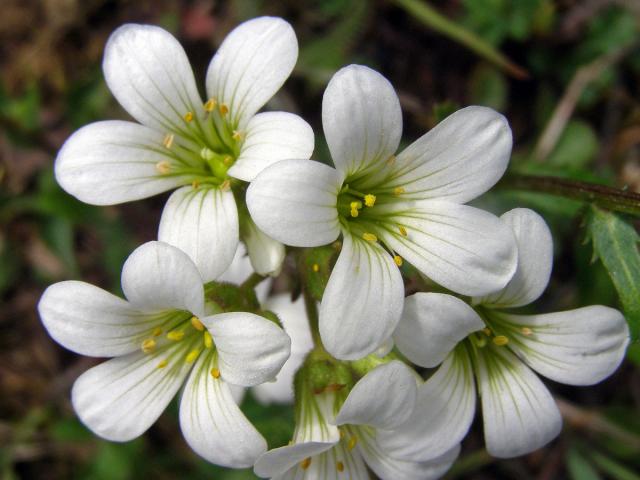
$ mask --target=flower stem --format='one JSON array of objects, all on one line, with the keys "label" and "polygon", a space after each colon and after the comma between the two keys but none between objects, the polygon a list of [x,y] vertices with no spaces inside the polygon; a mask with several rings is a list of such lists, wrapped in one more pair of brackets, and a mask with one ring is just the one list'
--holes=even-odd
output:
[{"label": "flower stem", "polygon": [[245,280],[240,286],[241,289],[253,289],[267,277],[254,272],[255,273],[252,273],[250,277]]},{"label": "flower stem", "polygon": [[320,351],[324,351],[324,346],[323,346],[319,331],[319,318],[317,305],[315,300],[305,287],[303,290],[303,295],[307,317],[309,322],[309,325],[316,350]]}]

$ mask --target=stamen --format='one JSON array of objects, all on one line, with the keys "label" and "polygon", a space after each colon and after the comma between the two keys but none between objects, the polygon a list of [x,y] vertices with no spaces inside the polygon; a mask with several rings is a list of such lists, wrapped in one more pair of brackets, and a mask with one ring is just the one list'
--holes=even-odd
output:
[{"label": "stamen", "polygon": [[509,343],[509,339],[505,336],[503,335],[499,335],[493,338],[493,343],[498,346],[503,346],[508,344]]},{"label": "stamen", "polygon": [[200,186],[200,182],[198,180],[194,180],[191,185],[194,190],[199,188]]},{"label": "stamen", "polygon": [[244,137],[244,133],[236,130],[234,130],[232,135],[232,139],[235,141],[239,141],[243,139]]},{"label": "stamen", "polygon": [[226,179],[220,186],[220,190],[223,192],[229,191],[231,187],[231,183],[229,179]]},{"label": "stamen", "polygon": [[362,238],[367,241],[373,243],[377,242],[377,236],[371,233],[369,233],[365,232],[364,234],[363,232]]},{"label": "stamen", "polygon": [[300,463],[300,467],[304,470],[308,469],[310,465],[312,460],[311,457],[307,457],[302,461]]},{"label": "stamen", "polygon": [[396,196],[398,196],[404,193],[405,193],[405,189],[402,187],[396,187],[395,189],[394,187],[393,194]]},{"label": "stamen", "polygon": [[345,435],[345,432],[342,430],[339,431],[340,439],[343,439]]},{"label": "stamen", "polygon": [[229,110],[228,106],[226,104],[222,103],[219,107],[219,111],[220,113],[223,117],[228,114]]},{"label": "stamen", "polygon": [[215,155],[213,151],[207,147],[203,147],[200,152],[200,154],[201,158],[207,161],[211,160],[213,159]]},{"label": "stamen", "polygon": [[219,369],[214,367],[214,368],[211,369],[210,373],[213,378],[218,379],[220,376],[221,375]]},{"label": "stamen", "polygon": [[193,112],[189,111],[190,112],[185,113],[183,117],[186,122],[189,123],[193,120],[194,117]]},{"label": "stamen", "polygon": [[387,161],[388,165],[393,165],[396,161],[396,157],[395,155],[391,155]]},{"label": "stamen", "polygon": [[168,360],[164,359],[158,363],[156,368],[161,369],[165,368],[168,364]]},{"label": "stamen", "polygon": [[395,263],[398,267],[402,266],[403,262],[403,260],[401,256],[397,255],[396,254],[393,258],[393,259]]},{"label": "stamen", "polygon": [[169,133],[164,137],[163,144],[167,149],[171,149],[172,146],[174,141],[174,134],[170,133]]},{"label": "stamen", "polygon": [[353,218],[358,217],[359,213],[359,211],[358,210],[362,208],[362,203],[359,201],[352,201],[350,204],[350,210],[351,208],[350,214]]},{"label": "stamen", "polygon": [[354,435],[350,437],[347,447],[349,451],[353,450],[355,447],[358,441],[358,440],[357,436]]},{"label": "stamen", "polygon": [[156,346],[156,341],[152,339],[147,339],[142,342],[141,348],[143,352],[143,353],[148,354],[154,351]]},{"label": "stamen", "polygon": [[200,353],[200,351],[196,349],[193,349],[195,350],[190,351],[185,358],[185,362],[188,363],[193,363],[198,357]]},{"label": "stamen", "polygon": [[316,263],[315,262],[312,266],[313,273],[314,272],[318,272],[319,270],[319,265]]},{"label": "stamen", "polygon": [[228,155],[224,157],[222,161],[225,166],[229,166],[233,162],[233,158],[230,156]]},{"label": "stamen", "polygon": [[199,331],[204,331],[204,326],[200,320],[197,316],[192,316],[190,320],[192,327]]},{"label": "stamen", "polygon": [[205,111],[209,113],[213,111],[215,108],[217,104],[217,100],[214,98],[210,98],[204,105],[203,107]]},{"label": "stamen", "polygon": [[528,336],[532,335],[533,332],[531,328],[527,327],[522,327],[521,329],[521,333],[526,336]]},{"label": "stamen", "polygon": [[486,335],[489,336],[491,335],[491,331],[490,328],[486,327],[481,331]]},{"label": "stamen", "polygon": [[185,335],[183,331],[178,330],[174,330],[167,333],[166,338],[173,341],[179,341],[183,339],[184,335]]},{"label": "stamen", "polygon": [[343,462],[339,461],[337,462],[336,463],[336,468],[338,472],[343,472],[344,470],[344,466]]},{"label": "stamen", "polygon": [[213,340],[211,334],[207,331],[205,331],[204,334],[204,343],[205,347],[209,349],[212,348],[213,344]]},{"label": "stamen", "polygon": [[171,165],[169,161],[165,160],[157,163],[156,163],[155,167],[157,171],[161,174],[167,174],[169,173],[171,169]]},{"label": "stamen", "polygon": [[162,334],[162,329],[161,327],[157,327],[153,330],[152,334],[154,337],[158,337],[159,336]]},{"label": "stamen", "polygon": [[405,227],[401,225],[398,225],[398,229],[401,235],[405,237],[409,236],[408,235],[408,233]]},{"label": "stamen", "polygon": [[366,194],[364,198],[365,204],[368,207],[372,207],[375,205],[376,197],[375,195],[371,194]]}]

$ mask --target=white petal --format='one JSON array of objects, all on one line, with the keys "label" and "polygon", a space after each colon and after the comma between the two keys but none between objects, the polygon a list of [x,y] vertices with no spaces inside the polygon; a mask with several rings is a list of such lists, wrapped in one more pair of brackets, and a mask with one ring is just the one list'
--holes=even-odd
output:
[{"label": "white petal", "polygon": [[293,388],[294,376],[304,361],[305,355],[291,353],[289,358],[276,376],[275,381],[269,381],[252,387],[252,392],[258,402],[264,405],[277,404],[287,404],[292,405],[294,402],[294,392]]},{"label": "white petal", "polygon": [[525,208],[517,208],[503,214],[500,218],[510,226],[514,232],[518,248],[518,266],[514,275],[505,288],[498,292],[484,297],[474,299],[474,303],[479,303],[495,308],[516,307],[526,305],[536,300],[544,291],[548,283],[552,268],[553,258],[553,242],[550,230],[542,217],[533,211]]},{"label": "white petal", "polygon": [[159,311],[170,309],[187,310],[198,316],[202,316],[204,312],[204,292],[202,279],[196,266],[184,252],[166,243],[152,241],[144,244],[136,249],[128,258],[123,266],[122,277],[122,288],[126,297],[132,305],[148,312]]},{"label": "white petal", "polygon": [[397,150],[402,132],[402,116],[399,100],[391,84],[379,73],[367,67],[359,65],[351,65],[341,69],[333,76],[324,93],[322,108],[323,127],[328,145],[336,168],[346,176],[370,170],[380,163],[388,160]]},{"label": "white petal", "polygon": [[117,356],[130,353],[140,348],[141,343],[149,334],[157,320],[154,316],[145,315],[133,308],[124,300],[90,284],[77,281],[66,281],[54,284],[47,288],[38,305],[39,314],[46,329],[55,340],[66,348],[80,354],[99,357]]},{"label": "white petal", "polygon": [[214,280],[228,268],[234,257],[239,242],[239,230],[238,215],[235,200],[232,192],[219,189],[202,187],[195,189],[190,186],[186,186],[172,193],[164,208],[159,227],[158,239],[179,248],[188,255],[198,268],[204,282]]},{"label": "white petal", "polygon": [[488,452],[494,457],[509,458],[526,454],[544,446],[559,434],[562,424],[560,413],[549,391],[532,371],[504,347],[489,347],[493,350],[478,355],[476,372],[482,403],[485,438]]},{"label": "white petal", "polygon": [[225,103],[229,108],[229,118],[232,124],[243,128],[252,116],[278,91],[290,74],[297,60],[298,46],[295,33],[290,25],[282,19],[273,17],[261,17],[244,22],[229,33],[213,58],[208,69],[206,79],[207,94],[221,103]]},{"label": "white petal", "polygon": [[471,106],[455,112],[399,154],[393,165],[394,171],[385,186],[404,188],[407,198],[424,199],[440,199],[458,203],[465,203],[485,192],[500,179],[507,167],[512,147],[512,136],[507,120],[500,114],[486,107]]},{"label": "white petal", "polygon": [[252,466],[256,460],[267,448],[267,442],[244,415],[235,402],[228,384],[220,378],[214,378],[210,373],[215,363],[215,355],[201,355],[193,369],[184,389],[180,405],[180,426],[186,441],[194,451],[208,461],[218,465],[234,468],[243,468]]},{"label": "white petal", "polygon": [[434,293],[417,293],[406,298],[401,320],[394,333],[394,340],[399,350],[412,362],[423,367],[432,368],[440,364],[447,355],[454,349],[457,344],[471,333],[482,329],[486,325],[473,309],[463,301],[450,295]]},{"label": "white petal", "polygon": [[110,37],[105,48],[103,67],[106,82],[113,94],[129,114],[141,123],[161,131],[178,133],[188,131],[189,127],[182,117],[188,112],[193,112],[197,124],[202,103],[187,56],[178,41],[168,32],[159,27],[148,25],[126,24],[114,31]]},{"label": "white petal", "polygon": [[418,390],[418,399],[415,408],[405,423],[390,431],[378,431],[378,442],[393,457],[410,461],[429,461],[445,454],[465,437],[473,420],[476,401],[473,374],[469,356],[463,351],[457,351],[447,357],[440,367]]},{"label": "white petal", "polygon": [[247,248],[251,264],[256,272],[262,275],[269,275],[276,276],[280,273],[286,252],[283,244],[273,239],[260,230],[250,217],[246,216],[243,220],[241,227],[241,234]]},{"label": "white petal", "polygon": [[123,121],[104,121],[87,125],[75,132],[64,144],[58,154],[55,164],[56,179],[63,189],[83,202],[98,205],[111,205],[149,197],[176,187],[181,184],[180,176],[161,175],[156,166],[160,162],[172,162],[171,157],[166,154],[162,145],[164,134],[141,125]]},{"label": "white petal", "polygon": [[[81,421],[96,434],[110,441],[127,441],[139,436],[152,425],[169,403],[179,389],[191,366],[184,360],[187,344],[170,344],[158,349],[152,354],[137,352],[112,359],[92,368],[80,376],[73,385],[72,394],[73,406]],[[169,364],[163,368],[158,368],[158,364],[165,358],[169,359]]]},{"label": "white petal", "polygon": [[208,329],[212,336],[219,355],[219,368],[223,379],[234,384],[244,386],[253,386],[270,380],[274,378],[290,355],[290,337],[274,323],[264,318],[254,314],[245,312],[233,312],[214,315],[201,319],[203,323]]},{"label": "white petal", "polygon": [[337,207],[337,197],[342,181],[340,174],[334,169],[321,163],[309,160],[283,160],[263,170],[249,186],[246,197],[247,205],[253,219],[260,229],[273,238],[287,245],[306,247],[319,246],[333,242],[338,236],[340,232]]},{"label": "white petal", "polygon": [[340,425],[345,424],[368,425],[378,428],[391,429],[406,421],[415,406],[417,392],[416,375],[410,368],[400,361],[395,360],[377,367],[369,372],[354,385],[341,408],[336,418],[336,423]]},{"label": "white petal", "polygon": [[265,168],[280,160],[289,159],[309,159],[314,149],[314,136],[313,131],[309,124],[297,115],[284,112],[263,112],[252,117],[247,126],[246,136],[241,149],[239,157],[228,171],[229,175],[238,179],[250,182]]},{"label": "white petal", "polygon": [[406,229],[408,236],[402,236],[397,229],[389,229],[384,238],[388,245],[429,278],[455,292],[466,295],[482,295],[502,289],[513,275],[517,264],[517,249],[513,233],[509,227],[492,214],[476,208],[447,202],[425,201],[397,204],[391,207],[397,212],[392,220]]},{"label": "white petal", "polygon": [[342,250],[334,267],[325,290],[319,312],[319,330],[325,347],[334,357],[344,360],[356,360],[373,352],[390,337],[398,323],[402,310],[404,295],[404,286],[401,274],[390,255],[378,244],[374,244],[345,235]]},{"label": "white petal", "polygon": [[[511,343],[512,349],[531,367],[546,377],[559,382],[572,385],[592,385],[605,379],[617,369],[624,357],[629,340],[629,329],[623,315],[617,310],[608,307],[596,305],[563,312],[534,315],[500,315],[501,318],[518,327],[513,333],[517,340]],[[532,332],[527,335],[522,334],[522,328],[527,328]]]}]

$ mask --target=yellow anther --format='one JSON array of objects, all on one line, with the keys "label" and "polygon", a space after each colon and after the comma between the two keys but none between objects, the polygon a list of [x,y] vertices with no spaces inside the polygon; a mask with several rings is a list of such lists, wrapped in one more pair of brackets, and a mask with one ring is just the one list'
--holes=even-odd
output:
[{"label": "yellow anther", "polygon": [[353,435],[354,436],[351,436],[348,442],[347,447],[349,451],[353,450],[355,447],[358,441],[358,440],[357,436]]},{"label": "yellow anther", "polygon": [[391,155],[387,161],[388,165],[393,165],[396,161],[396,157],[395,155]]},{"label": "yellow anther", "polygon": [[212,348],[213,344],[213,340],[211,334],[207,331],[205,331],[203,337],[204,335],[204,343],[205,347],[209,349]]},{"label": "yellow anther", "polygon": [[358,201],[352,201],[350,204],[350,208],[353,209],[358,209],[362,208],[362,202]]},{"label": "yellow anther", "polygon": [[227,179],[223,181],[223,182],[220,186],[220,190],[223,192],[229,191],[231,187],[231,183],[229,179]]},{"label": "yellow anther", "polygon": [[166,134],[163,140],[163,145],[168,149],[170,149],[172,147],[174,140],[174,134],[169,133],[167,134]]},{"label": "yellow anther", "polygon": [[244,133],[236,130],[234,130],[232,135],[232,139],[235,141],[239,141],[244,137]]},{"label": "yellow anther", "polygon": [[493,343],[498,346],[503,346],[509,343],[509,339],[505,336],[503,335],[499,335],[493,338]]},{"label": "yellow anther", "polygon": [[168,360],[164,359],[157,364],[156,368],[161,369],[165,368],[168,364]]},{"label": "yellow anther", "polygon": [[484,334],[488,336],[491,335],[491,331],[490,328],[486,327],[482,330]]},{"label": "yellow anther", "polygon": [[404,193],[405,193],[405,189],[402,187],[396,187],[395,189],[394,187],[393,194],[396,196],[398,196]]},{"label": "yellow anther", "polygon": [[154,351],[156,346],[156,341],[152,339],[147,339],[142,342],[141,347],[142,351],[146,354],[150,353]]},{"label": "yellow anther", "polygon": [[401,235],[405,237],[409,236],[408,235],[408,233],[405,227],[401,225],[398,225],[398,229]]},{"label": "yellow anther", "polygon": [[186,112],[183,117],[185,121],[189,123],[190,122],[192,121],[194,117],[193,112],[189,112],[191,111],[187,112]]},{"label": "yellow anther", "polygon": [[220,377],[220,373],[219,369],[214,367],[210,371],[211,376],[216,379],[217,379]]},{"label": "yellow anther", "polygon": [[203,107],[205,111],[210,113],[211,112],[214,110],[217,104],[217,102],[215,98],[210,98],[204,105]]},{"label": "yellow anther", "polygon": [[183,331],[178,330],[174,330],[167,333],[166,338],[173,341],[179,341],[183,339],[185,335]]},{"label": "yellow anther", "polygon": [[376,197],[375,195],[371,194],[367,194],[364,198],[365,205],[368,207],[372,207],[375,205]]},{"label": "yellow anther", "polygon": [[229,166],[233,162],[233,158],[230,156],[228,155],[224,157],[222,161],[225,166]]},{"label": "yellow anther", "polygon": [[169,161],[164,160],[157,163],[156,163],[155,167],[157,171],[161,174],[165,174],[169,173],[171,169],[171,165]]},{"label": "yellow anther", "polygon": [[353,208],[352,208],[350,212],[351,217],[355,217],[354,218],[359,216],[359,211],[357,209]]},{"label": "yellow anther", "polygon": [[521,333],[526,336],[528,336],[532,335],[533,332],[531,328],[527,327],[522,327],[521,329]]},{"label": "yellow anther", "polygon": [[190,320],[192,327],[199,331],[204,331],[204,326],[200,320],[197,316],[192,316]]},{"label": "yellow anther", "polygon": [[365,232],[364,234],[363,232],[362,238],[367,241],[373,243],[377,242],[377,236],[374,234]]},{"label": "yellow anther", "polygon": [[318,264],[316,263],[315,262],[312,266],[313,273],[314,272],[318,272],[320,268]]},{"label": "yellow anther", "polygon": [[229,110],[228,106],[226,104],[222,103],[219,107],[219,111],[222,116],[225,116],[227,113],[228,115]]},{"label": "yellow anther", "polygon": [[336,468],[338,472],[343,472],[345,467],[344,466],[343,462],[339,461],[337,462],[336,463]]},{"label": "yellow anther", "polygon": [[398,267],[402,266],[403,262],[403,260],[401,256],[397,255],[396,254],[393,258],[393,259],[395,263]]},{"label": "yellow anther", "polygon": [[162,329],[161,327],[157,327],[152,331],[152,335],[155,337],[157,337],[161,335],[162,333]]},{"label": "yellow anther", "polygon": [[300,462],[300,467],[304,470],[308,469],[311,464],[312,459],[310,458],[312,457],[307,457],[307,458]]},{"label": "yellow anther", "polygon": [[198,180],[194,180],[191,185],[192,185],[193,190],[194,189],[198,189],[200,186],[200,182]]},{"label": "yellow anther", "polygon": [[193,363],[198,357],[200,353],[200,351],[196,349],[193,349],[195,350],[190,351],[185,358],[185,362],[188,363]]}]

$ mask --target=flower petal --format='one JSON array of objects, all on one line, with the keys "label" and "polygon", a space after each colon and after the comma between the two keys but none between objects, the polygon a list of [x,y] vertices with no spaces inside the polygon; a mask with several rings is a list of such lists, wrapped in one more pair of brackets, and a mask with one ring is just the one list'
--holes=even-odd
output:
[{"label": "flower petal", "polygon": [[290,74],[296,62],[298,53],[298,45],[295,33],[290,25],[282,19],[273,17],[260,17],[245,22],[234,29],[225,39],[210,63],[206,78],[207,95],[229,106],[229,119],[232,124],[244,128],[251,117],[278,91]]},{"label": "flower petal", "polygon": [[[173,343],[160,348],[152,354],[137,352],[112,359],[92,368],[80,376],[73,385],[72,394],[72,402],[75,410],[81,421],[96,434],[110,441],[127,441],[139,436],[153,424],[180,388],[191,366],[182,359],[189,345]],[[157,367],[164,357],[171,360],[163,369]]]},{"label": "flower petal", "polygon": [[505,288],[498,292],[478,299],[474,299],[474,303],[479,303],[495,308],[516,307],[526,305],[536,300],[543,292],[548,284],[553,262],[553,242],[550,230],[541,216],[531,210],[523,208],[516,208],[502,215],[501,219],[513,229],[518,247],[518,266],[514,275]]},{"label": "flower petal", "polygon": [[182,117],[188,112],[199,113],[194,116],[197,124],[202,103],[188,59],[181,45],[170,33],[158,27],[149,25],[125,24],[112,33],[105,48],[103,67],[106,82],[114,96],[130,115],[143,124],[163,132],[185,133],[190,128]]},{"label": "flower petal", "polygon": [[274,379],[289,356],[291,342],[289,336],[273,322],[254,314],[245,312],[230,312],[207,317],[200,319],[211,333],[219,355],[219,367],[222,378],[232,384],[244,386],[252,386]]},{"label": "flower petal", "polygon": [[228,268],[234,257],[239,241],[239,222],[235,200],[231,190],[223,191],[218,188],[213,188],[185,186],[174,192],[165,205],[160,221],[158,239],[174,246],[186,253],[198,268],[204,282],[214,280]]},{"label": "flower petal", "polygon": [[103,121],[87,125],[75,132],[64,144],[58,154],[55,164],[55,173],[56,179],[63,189],[83,202],[98,205],[111,205],[149,197],[176,187],[183,181],[179,176],[163,175],[158,171],[157,166],[160,162],[172,162],[171,157],[166,154],[162,145],[164,134],[141,125],[123,121]]},{"label": "flower petal", "polygon": [[593,385],[608,377],[617,369],[624,357],[629,340],[629,329],[624,317],[619,311],[605,306],[596,305],[568,311],[535,315],[499,315],[502,319],[517,327],[512,334],[518,339],[510,344],[511,348],[532,368],[546,377],[558,382],[573,385]]},{"label": "flower petal", "polygon": [[80,354],[98,357],[120,356],[140,349],[141,341],[148,335],[154,324],[155,317],[141,313],[124,300],[88,283],[76,281],[64,281],[52,285],[46,289],[38,305],[39,314],[45,327],[52,338],[65,347]]},{"label": "flower petal", "polygon": [[180,405],[180,426],[186,441],[194,451],[208,461],[218,465],[234,468],[244,468],[252,466],[260,455],[267,451],[267,442],[244,415],[235,402],[228,384],[221,378],[215,378],[209,373],[215,365],[215,354],[201,355],[193,369],[184,389]]},{"label": "flower petal", "polygon": [[126,297],[133,306],[148,312],[160,311],[170,309],[187,310],[198,316],[202,316],[204,312],[204,292],[202,279],[196,266],[184,252],[168,244],[161,242],[152,241],[144,244],[136,249],[127,259],[122,269],[122,288]]},{"label": "flower petal", "polygon": [[325,290],[319,312],[319,329],[325,348],[335,357],[342,360],[356,360],[373,352],[390,337],[398,323],[402,310],[404,295],[404,284],[399,270],[388,253],[378,244],[372,244],[345,234],[342,250],[334,267]]},{"label": "flower petal", "polygon": [[416,405],[405,423],[392,430],[378,430],[378,442],[389,455],[399,459],[422,462],[431,460],[446,454],[465,437],[474,418],[476,397],[473,373],[469,357],[464,351],[457,350],[449,355],[435,373],[423,384],[419,387]]},{"label": "flower petal", "polygon": [[273,238],[287,245],[306,247],[319,246],[333,242],[338,236],[340,232],[337,207],[337,197],[342,181],[340,174],[334,169],[318,162],[307,160],[283,160],[263,170],[249,186],[246,197],[247,205],[253,219],[260,229]]},{"label": "flower petal", "polygon": [[377,72],[367,67],[359,65],[350,65],[341,69],[333,76],[324,93],[322,109],[323,128],[335,167],[347,177],[356,174],[360,174],[373,168],[381,162],[387,161],[397,150],[402,132],[402,115],[399,101],[394,89],[387,79]]},{"label": "flower petal", "polygon": [[286,252],[283,244],[265,234],[262,230],[261,231],[249,216],[245,216],[242,220],[241,229],[241,236],[246,245],[251,264],[254,270],[261,275],[267,275],[276,276],[280,273]]},{"label": "flower petal", "polygon": [[559,411],[549,391],[535,374],[522,362],[505,348],[489,346],[490,351],[483,350],[482,354],[477,356],[476,371],[482,404],[485,438],[488,452],[494,457],[509,458],[526,454],[544,446],[560,433],[562,421]]},{"label": "flower petal", "polygon": [[403,187],[407,199],[439,199],[457,203],[465,203],[475,198],[489,189],[501,178],[508,164],[512,145],[512,136],[507,120],[499,113],[486,107],[472,106],[455,112],[399,154],[393,165],[393,172],[384,185],[390,188]]},{"label": "flower petal", "polygon": [[[513,275],[517,264],[517,249],[513,233],[509,227],[492,214],[473,207],[446,202],[430,201],[401,203],[391,206],[395,211],[393,219],[398,228],[389,228],[384,238],[387,244],[424,274],[436,282],[453,291],[465,295],[482,295],[502,289]],[[399,226],[406,230],[407,236],[400,235]]]},{"label": "flower petal", "polygon": [[390,429],[395,427],[407,420],[415,405],[417,392],[416,375],[409,367],[400,361],[395,360],[377,367],[369,372],[354,385],[342,406],[336,418],[336,424],[369,425],[377,428]]},{"label": "flower petal", "polygon": [[239,157],[228,171],[229,176],[250,182],[265,168],[280,160],[289,159],[309,159],[314,149],[314,135],[311,126],[299,116],[284,112],[263,112],[252,117],[247,126],[246,137],[242,145]]}]

